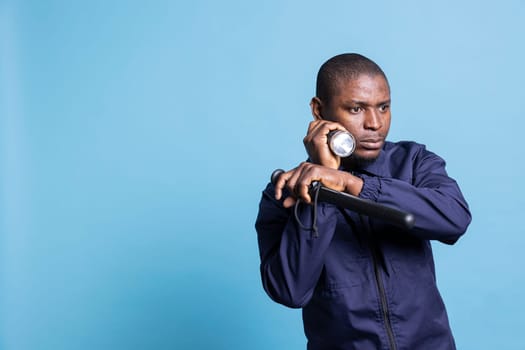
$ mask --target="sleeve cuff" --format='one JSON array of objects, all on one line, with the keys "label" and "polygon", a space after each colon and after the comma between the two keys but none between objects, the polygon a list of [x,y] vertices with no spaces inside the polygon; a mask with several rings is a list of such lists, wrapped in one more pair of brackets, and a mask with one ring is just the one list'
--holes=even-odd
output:
[{"label": "sleeve cuff", "polygon": [[379,178],[363,174],[358,175],[363,181],[363,187],[359,195],[360,198],[371,200],[376,202],[381,192],[381,183]]}]

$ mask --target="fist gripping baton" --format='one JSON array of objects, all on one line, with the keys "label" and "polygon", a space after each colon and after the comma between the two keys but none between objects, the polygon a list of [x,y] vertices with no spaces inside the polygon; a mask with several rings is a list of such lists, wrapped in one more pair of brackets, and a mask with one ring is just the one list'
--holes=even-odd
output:
[{"label": "fist gripping baton", "polygon": [[[356,212],[362,214],[384,220],[404,229],[411,229],[415,222],[414,214],[409,213],[365,199],[360,198],[349,194],[331,189],[324,186],[319,181],[314,181],[309,188],[309,195],[313,198],[318,186],[319,186],[318,200],[337,205]],[[276,169],[271,175],[271,182],[275,185],[279,177],[285,171],[281,169]]]}]

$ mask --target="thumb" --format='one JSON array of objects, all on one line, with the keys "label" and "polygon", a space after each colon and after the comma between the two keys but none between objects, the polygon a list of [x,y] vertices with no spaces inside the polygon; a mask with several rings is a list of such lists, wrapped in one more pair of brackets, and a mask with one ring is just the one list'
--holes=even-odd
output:
[{"label": "thumb", "polygon": [[283,205],[285,208],[289,208],[293,206],[296,202],[296,199],[294,197],[290,196],[283,201]]}]

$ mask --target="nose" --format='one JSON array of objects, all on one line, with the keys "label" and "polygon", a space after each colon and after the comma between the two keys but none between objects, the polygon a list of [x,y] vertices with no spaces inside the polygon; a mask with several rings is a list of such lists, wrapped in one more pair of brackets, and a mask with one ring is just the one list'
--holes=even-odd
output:
[{"label": "nose", "polygon": [[374,109],[370,109],[365,115],[364,126],[365,129],[372,130],[377,130],[381,128],[383,123],[382,118],[379,112],[380,111],[378,111]]}]

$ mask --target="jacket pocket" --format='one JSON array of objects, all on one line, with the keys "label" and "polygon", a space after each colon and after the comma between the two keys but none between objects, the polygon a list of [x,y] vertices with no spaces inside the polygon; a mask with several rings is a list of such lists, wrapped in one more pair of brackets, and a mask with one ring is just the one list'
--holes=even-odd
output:
[{"label": "jacket pocket", "polygon": [[331,299],[343,295],[346,289],[360,286],[369,279],[367,275],[370,269],[369,260],[365,257],[346,259],[343,257],[335,257],[331,259],[328,258],[325,262],[325,266],[322,274],[316,289],[316,293],[319,297]]}]

